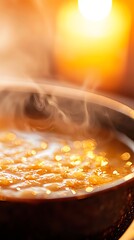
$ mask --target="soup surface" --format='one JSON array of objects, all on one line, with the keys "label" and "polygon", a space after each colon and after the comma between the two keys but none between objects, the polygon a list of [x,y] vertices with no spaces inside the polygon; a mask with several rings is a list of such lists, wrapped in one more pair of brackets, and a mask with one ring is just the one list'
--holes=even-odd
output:
[{"label": "soup surface", "polygon": [[38,133],[29,133],[18,131],[13,131],[9,132],[1,131],[0,134],[0,199],[17,198],[35,199],[42,198],[52,198],[68,196],[79,195],[91,192],[97,187],[103,184],[117,180],[130,173],[134,172],[133,155],[133,151],[118,139],[112,136],[103,141],[98,139],[90,138],[85,140],[81,139],[69,138],[62,135],[47,133],[41,135]]}]

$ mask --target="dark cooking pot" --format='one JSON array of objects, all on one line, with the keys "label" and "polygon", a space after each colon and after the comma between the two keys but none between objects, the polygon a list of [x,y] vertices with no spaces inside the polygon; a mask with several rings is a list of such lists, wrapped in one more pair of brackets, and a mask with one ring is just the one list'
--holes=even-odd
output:
[{"label": "dark cooking pot", "polygon": [[[47,200],[43,199],[33,201],[15,200],[0,200],[0,234],[4,235],[3,239],[23,239],[27,240],[44,239],[104,239],[113,240],[119,238],[131,223],[134,217],[134,172],[123,178],[112,183],[106,184],[96,189],[91,193],[78,197],[63,198]],[[134,110],[120,103],[105,97],[91,93],[69,88],[47,84],[38,86],[29,83],[24,84],[20,83],[4,83],[1,87],[0,99],[2,112],[6,116],[10,116],[13,122],[12,111],[14,111],[14,115],[21,116],[20,112],[22,106],[20,102],[23,100],[23,112],[27,117],[35,120],[40,119],[40,122],[51,119],[54,123],[57,118],[61,125],[65,126],[70,123],[64,123],[63,113],[69,113],[70,120],[81,128],[83,122],[88,120],[86,127],[87,132],[97,126],[98,130],[103,128],[111,130],[116,134],[121,134],[122,139],[126,139],[130,147],[134,150]],[[10,103],[7,108],[3,103],[10,97]],[[16,104],[16,107],[11,108],[11,103]],[[69,132],[69,124],[67,129]]]}]

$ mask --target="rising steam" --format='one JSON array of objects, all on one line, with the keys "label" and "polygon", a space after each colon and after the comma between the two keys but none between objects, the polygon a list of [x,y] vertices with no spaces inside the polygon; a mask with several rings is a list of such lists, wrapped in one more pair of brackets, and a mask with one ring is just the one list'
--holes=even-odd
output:
[{"label": "rising steam", "polygon": [[[46,92],[45,86],[48,87],[44,83],[44,90],[41,85],[32,82],[28,85],[32,88],[28,90],[24,83],[24,89],[19,87],[19,84],[7,84],[5,88],[4,85],[0,92],[0,115],[8,120],[12,123],[17,126],[18,122],[20,126],[27,130],[32,127],[42,131],[47,130],[51,131],[52,130],[57,130],[61,132],[68,133],[74,133],[78,135],[83,128],[83,132],[89,125],[90,121],[87,107],[85,101],[81,100],[79,101],[76,99],[72,101],[72,99],[64,97],[64,91],[61,96],[57,96],[50,91],[50,93]],[[55,85],[51,85],[51,89],[55,88]],[[17,88],[16,89],[12,89],[13,86]],[[71,88],[70,91],[74,91]]]},{"label": "rising steam", "polygon": [[[75,139],[91,138],[102,138],[100,132],[102,132],[102,127],[101,120],[105,119],[107,126],[109,123],[109,115],[107,116],[104,110],[102,115],[102,110],[97,104],[90,102],[90,95],[88,92],[88,99],[85,91],[78,91],[72,88],[61,87],[61,85],[58,86],[54,84],[37,84],[32,82],[30,83],[18,84],[18,82],[12,84],[8,82],[5,87],[5,82],[3,85],[3,89],[1,86],[0,92],[0,123],[5,124],[4,127],[11,129],[21,129],[25,131],[38,131],[42,134],[47,131],[54,132],[75,137]],[[103,133],[104,138],[102,143],[110,141],[112,136],[110,131]],[[2,117],[4,121],[1,121]],[[104,119],[100,118],[104,117]]]}]

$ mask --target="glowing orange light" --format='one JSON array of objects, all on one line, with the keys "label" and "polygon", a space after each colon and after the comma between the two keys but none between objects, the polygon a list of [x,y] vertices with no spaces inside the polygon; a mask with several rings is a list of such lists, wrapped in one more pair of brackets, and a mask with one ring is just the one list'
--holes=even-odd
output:
[{"label": "glowing orange light", "polygon": [[100,21],[104,19],[109,15],[112,8],[112,0],[78,0],[78,3],[79,9],[82,15],[87,19],[93,21]]},{"label": "glowing orange light", "polygon": [[[80,6],[85,6],[84,4],[91,2],[91,0],[78,0],[79,8],[77,2],[75,4],[73,1],[62,5],[57,16],[57,20],[56,24],[57,28],[57,32],[55,46],[55,63],[58,74],[60,74],[71,81],[81,84],[85,81],[92,87],[92,84],[102,86],[106,89],[116,89],[121,83],[125,68],[129,37],[131,26],[131,14],[129,9],[126,4],[121,3],[117,1],[113,2],[113,7],[112,5],[112,1],[106,0],[92,0],[92,2],[96,2],[96,6],[98,9],[97,1],[101,2],[101,7],[100,9],[103,13],[100,14],[94,10],[90,16],[94,16],[95,22],[88,20],[83,16],[85,12],[82,14],[82,9]],[[106,7],[109,2],[109,7],[111,2],[111,9]],[[85,13],[90,13],[88,6]],[[103,20],[100,16],[102,17],[103,14]]]}]

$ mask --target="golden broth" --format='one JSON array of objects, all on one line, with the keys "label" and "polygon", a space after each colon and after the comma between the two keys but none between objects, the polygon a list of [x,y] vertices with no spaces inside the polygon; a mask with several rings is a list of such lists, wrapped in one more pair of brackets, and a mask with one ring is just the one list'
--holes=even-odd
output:
[{"label": "golden broth", "polygon": [[129,147],[113,136],[111,136],[103,142],[102,140],[93,138],[86,139],[79,138],[77,139],[54,133],[46,133],[42,135],[39,133],[28,133],[21,131],[1,131],[0,136],[0,195],[1,199],[16,198],[28,198],[32,199],[45,198],[51,198],[68,196],[79,195],[91,192],[100,185],[114,181],[123,177],[130,173],[134,172],[133,153]]}]

